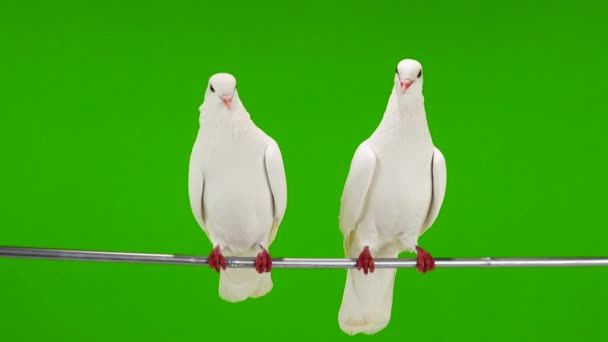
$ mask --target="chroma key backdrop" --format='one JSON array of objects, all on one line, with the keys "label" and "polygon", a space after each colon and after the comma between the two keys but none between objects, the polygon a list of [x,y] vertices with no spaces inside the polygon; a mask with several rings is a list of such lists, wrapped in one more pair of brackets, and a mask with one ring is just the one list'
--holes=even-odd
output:
[{"label": "chroma key backdrop", "polygon": [[[198,127],[198,112],[209,76],[222,70],[236,75],[240,95],[255,122],[278,142],[283,153],[288,185],[288,209],[270,253],[275,257],[344,257],[338,219],[341,194],[355,148],[375,130],[386,106],[398,60],[413,58],[423,63],[426,111],[433,140],[446,157],[448,174],[446,198],[436,223],[419,241],[434,257],[516,257],[607,256],[608,232],[605,216],[607,125],[606,95],[608,78],[605,6],[591,1],[437,2],[408,1],[344,2],[317,1],[295,2],[196,1],[163,3],[141,1],[58,2],[4,2],[0,7],[0,56],[2,112],[0,116],[1,186],[0,245],[130,252],[207,255],[212,247],[190,212],[187,189],[188,160]],[[607,337],[608,268],[439,269],[424,275],[407,268],[397,272],[392,317],[388,327],[374,336],[347,336],[339,328],[337,319],[346,273],[343,269],[307,270],[273,269],[274,289],[265,297],[236,304],[224,302],[218,296],[218,274],[205,267],[12,259],[0,259],[0,341],[277,341],[319,339],[340,341],[602,341]]]}]

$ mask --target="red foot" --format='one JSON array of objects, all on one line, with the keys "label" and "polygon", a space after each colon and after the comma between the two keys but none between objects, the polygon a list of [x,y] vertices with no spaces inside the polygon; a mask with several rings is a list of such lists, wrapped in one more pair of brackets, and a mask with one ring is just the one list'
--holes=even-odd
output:
[{"label": "red foot", "polygon": [[271,257],[268,252],[264,249],[257,255],[255,266],[257,272],[260,273],[266,272],[270,272],[272,268],[272,261]]},{"label": "red foot", "polygon": [[418,246],[416,246],[417,254],[417,268],[418,272],[423,273],[434,270],[435,268],[435,262],[433,258],[429,253]]},{"label": "red foot", "polygon": [[208,260],[210,268],[214,269],[218,272],[220,272],[220,267],[225,270],[226,268],[225,258],[224,257],[220,250],[219,246],[216,246],[209,255]]},{"label": "red foot", "polygon": [[363,269],[364,274],[368,275],[368,272],[374,273],[375,267],[373,256],[372,258],[370,251],[367,245],[360,254],[356,265],[358,270],[359,270]]}]

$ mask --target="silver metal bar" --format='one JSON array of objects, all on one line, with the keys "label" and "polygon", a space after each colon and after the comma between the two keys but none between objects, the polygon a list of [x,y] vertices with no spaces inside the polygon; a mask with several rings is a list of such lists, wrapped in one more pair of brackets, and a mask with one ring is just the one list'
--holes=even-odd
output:
[{"label": "silver metal bar", "polygon": [[[207,257],[165,254],[126,253],[116,252],[70,250],[18,247],[0,247],[0,257],[11,258],[62,260],[109,262],[144,263],[184,265],[208,265]],[[544,258],[496,258],[487,257],[483,258],[436,258],[436,267],[451,268],[502,268],[525,267],[575,267],[608,266],[608,257],[566,257]],[[296,269],[325,268],[339,269],[344,268],[355,268],[356,259],[306,258],[273,258],[272,268],[292,268]],[[386,259],[379,258],[374,259],[376,268],[416,268],[416,259]],[[255,258],[226,257],[226,266],[233,268],[254,268]]]}]

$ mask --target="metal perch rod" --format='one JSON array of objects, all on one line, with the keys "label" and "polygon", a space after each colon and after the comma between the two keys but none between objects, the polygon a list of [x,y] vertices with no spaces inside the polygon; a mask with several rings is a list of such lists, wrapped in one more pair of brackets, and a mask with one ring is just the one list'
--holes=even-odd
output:
[{"label": "metal perch rod", "polygon": [[[182,255],[133,253],[71,250],[16,247],[0,247],[0,257],[11,258],[64,260],[139,263],[186,265],[208,265],[207,257]],[[608,257],[566,257],[544,258],[501,258],[486,257],[482,258],[436,258],[436,267],[455,268],[468,268],[475,267],[486,268],[525,267],[575,267],[608,266]],[[349,268],[355,268],[356,259],[308,258],[273,258],[272,264],[273,268],[330,268],[334,269]],[[375,268],[416,268],[416,259],[388,259],[376,258],[375,263]],[[255,258],[226,257],[226,266],[233,268],[254,268]]]}]

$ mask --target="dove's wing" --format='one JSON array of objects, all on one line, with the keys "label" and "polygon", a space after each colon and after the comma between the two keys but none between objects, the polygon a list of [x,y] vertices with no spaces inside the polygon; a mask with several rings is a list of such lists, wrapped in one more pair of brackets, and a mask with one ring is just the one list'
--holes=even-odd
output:
[{"label": "dove's wing", "polygon": [[273,225],[271,230],[269,243],[273,241],[276,235],[279,226],[283,218],[286,209],[287,199],[287,193],[286,178],[282,156],[279,148],[275,141],[271,139],[271,141],[265,152],[264,159],[265,168],[273,200]]},{"label": "dove's wing", "polygon": [[433,154],[431,170],[432,174],[432,196],[431,203],[421,234],[429,228],[434,222],[438,215],[445,196],[447,177],[446,164],[445,159],[441,152],[435,146]]},{"label": "dove's wing", "polygon": [[192,211],[197,222],[204,232],[209,236],[209,232],[205,226],[205,221],[203,209],[204,178],[200,163],[197,159],[195,153],[190,161],[188,182],[189,198]]},{"label": "dove's wing", "polygon": [[362,215],[368,192],[374,173],[376,164],[376,158],[374,153],[364,141],[357,149],[352,160],[347,178],[341,199],[341,204],[339,218],[339,225],[344,237],[344,246],[346,251],[348,250],[349,240],[351,234],[355,228]]}]

